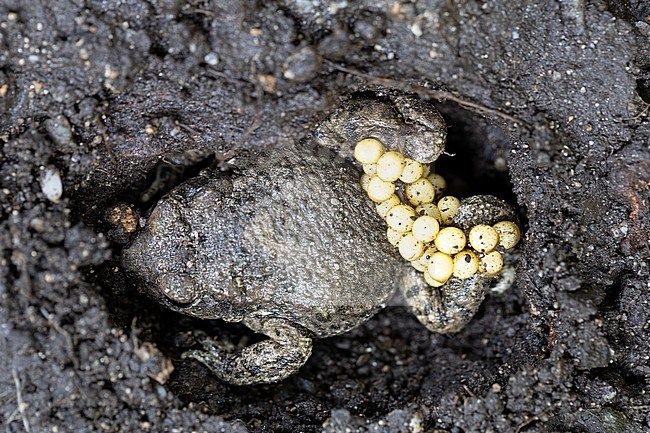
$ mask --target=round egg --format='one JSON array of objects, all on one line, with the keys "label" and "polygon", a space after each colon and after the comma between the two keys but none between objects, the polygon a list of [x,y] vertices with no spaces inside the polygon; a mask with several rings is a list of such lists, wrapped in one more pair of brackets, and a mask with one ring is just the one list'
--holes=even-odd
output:
[{"label": "round egg", "polygon": [[412,262],[413,266],[418,270],[424,272],[428,266],[429,262],[433,255],[438,250],[434,246],[425,247],[423,254],[417,260]]},{"label": "round egg", "polygon": [[468,250],[464,250],[454,256],[453,261],[453,275],[457,278],[461,279],[465,279],[469,278],[474,275],[478,271],[479,267],[479,262],[478,258],[474,252]]},{"label": "round egg", "polygon": [[377,168],[377,164],[363,164],[363,170],[365,174],[367,174],[371,176],[375,176],[376,174]]},{"label": "round egg", "polygon": [[423,242],[427,243],[433,241],[436,237],[439,231],[439,226],[438,221],[434,218],[430,216],[425,215],[419,217],[414,221],[412,229],[413,234],[415,238]]},{"label": "round egg", "polygon": [[377,162],[377,175],[383,180],[389,182],[393,182],[399,179],[403,172],[405,165],[405,159],[402,153],[396,152],[386,152],[381,156]]},{"label": "round egg", "polygon": [[407,233],[398,232],[394,230],[389,227],[387,230],[387,238],[390,244],[394,246],[395,247],[397,247],[399,242],[406,234]]},{"label": "round egg", "polygon": [[417,259],[423,254],[424,248],[424,244],[420,241],[415,238],[412,233],[408,233],[401,238],[398,244],[398,248],[401,256],[408,261],[412,261]]},{"label": "round egg", "polygon": [[427,266],[427,272],[432,279],[441,285],[445,283],[450,278],[453,273],[453,260],[451,256],[437,250],[431,257]]},{"label": "round egg", "polygon": [[378,140],[371,138],[365,138],[358,142],[354,150],[354,156],[356,160],[363,164],[375,164],[384,153],[384,147],[382,143]]},{"label": "round egg", "polygon": [[498,251],[493,251],[483,256],[480,260],[480,270],[490,275],[496,275],[503,269],[504,263],[502,255]]},{"label": "round egg", "polygon": [[400,199],[396,194],[392,194],[387,200],[377,203],[376,206],[377,213],[384,219],[385,219],[389,211],[394,207],[400,203]]},{"label": "round egg", "polygon": [[494,225],[493,228],[497,231],[500,240],[499,245],[503,246],[506,250],[514,247],[519,241],[521,236],[520,231],[518,227],[514,222],[510,221],[503,221]]},{"label": "round egg", "polygon": [[445,225],[451,224],[453,218],[456,214],[460,205],[460,200],[453,196],[444,196],[438,203],[438,208],[440,212],[442,223]]},{"label": "round egg", "polygon": [[372,177],[372,176],[365,174],[363,174],[360,179],[360,184],[363,190],[366,192],[368,191],[368,186]]},{"label": "round egg", "polygon": [[[394,194],[395,190],[395,185],[391,182],[387,182],[383,180],[376,176],[374,176],[368,182],[366,191],[370,199],[375,202],[382,202],[387,200]],[[363,180],[362,181],[362,188],[363,186]]]},{"label": "round egg", "polygon": [[447,186],[446,180],[441,175],[434,173],[427,175],[427,179],[430,181],[434,188],[436,196],[441,196],[445,190]]},{"label": "round egg", "polygon": [[436,280],[429,274],[428,270],[424,270],[424,276],[425,282],[429,285],[433,287],[440,287],[445,284],[444,283]]},{"label": "round egg", "polygon": [[436,204],[432,203],[426,203],[416,207],[415,211],[417,216],[423,216],[425,215],[430,216],[438,220],[439,224],[441,221],[441,216],[438,208]]},{"label": "round egg", "polygon": [[405,194],[410,203],[417,206],[425,203],[429,203],[433,201],[435,197],[435,191],[431,183],[425,178],[420,178],[414,182],[406,185],[405,190]]},{"label": "round egg", "polygon": [[391,208],[386,217],[386,221],[389,227],[396,231],[403,233],[411,231],[416,218],[414,209],[407,205],[398,205]]},{"label": "round egg", "polygon": [[475,250],[482,253],[490,252],[496,248],[499,243],[499,234],[494,228],[488,225],[480,224],[471,228],[468,238],[470,246]]},{"label": "round egg", "polygon": [[414,182],[422,177],[423,173],[423,168],[422,164],[414,160],[409,158],[405,158],[405,164],[404,169],[399,179],[403,182],[408,184]]},{"label": "round egg", "polygon": [[457,254],[465,248],[466,244],[466,237],[462,230],[456,227],[446,227],[440,230],[434,241],[436,248],[441,252],[448,254]]}]

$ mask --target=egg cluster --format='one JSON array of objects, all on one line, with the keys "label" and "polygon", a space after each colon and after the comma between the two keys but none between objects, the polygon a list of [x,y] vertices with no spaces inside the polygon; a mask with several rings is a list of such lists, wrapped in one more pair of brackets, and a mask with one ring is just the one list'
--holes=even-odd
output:
[{"label": "egg cluster", "polygon": [[460,205],[460,200],[453,196],[442,196],[446,188],[446,180],[438,174],[430,173],[429,164],[422,164],[395,151],[385,151],[383,144],[376,139],[367,138],[357,142],[353,157],[363,165],[364,173],[361,178],[361,186],[376,205],[377,213],[388,223],[387,238],[392,245],[398,248],[400,255],[411,263],[415,269],[424,273],[424,278],[429,285],[436,287],[442,286],[451,276],[461,279],[469,278],[478,272],[497,275],[503,267],[503,252],[514,247],[520,239],[520,230],[514,222],[502,221],[492,226],[480,224],[470,228],[468,236],[459,228],[451,225]]}]

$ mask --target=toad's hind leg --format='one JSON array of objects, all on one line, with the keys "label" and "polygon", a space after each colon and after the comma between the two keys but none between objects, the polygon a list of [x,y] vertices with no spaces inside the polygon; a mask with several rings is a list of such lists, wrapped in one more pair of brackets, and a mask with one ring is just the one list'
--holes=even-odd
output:
[{"label": "toad's hind leg", "polygon": [[423,325],[433,332],[440,333],[450,333],[459,331],[470,321],[480,306],[491,283],[491,279],[485,275],[477,274],[467,279],[461,280],[453,277],[440,287],[432,287],[426,284],[421,274],[410,266],[406,265],[400,287],[404,298],[411,311]]},{"label": "toad's hind leg", "polygon": [[[413,313],[429,330],[439,333],[447,333],[459,331],[470,321],[480,306],[491,285],[496,282],[501,286],[507,286],[504,275],[493,277],[480,271],[468,278],[462,279],[453,276],[440,287],[432,287],[427,284],[421,274],[409,265],[405,265],[405,269],[400,286],[406,302]],[[503,201],[495,197],[486,195],[478,195],[462,200],[457,212],[452,221],[452,225],[458,227],[468,236],[471,228],[479,224],[492,225],[502,221],[516,221],[516,215],[513,208]]]},{"label": "toad's hind leg", "polygon": [[244,323],[255,331],[267,335],[269,339],[253,344],[235,353],[228,353],[216,342],[206,338],[202,342],[205,350],[192,350],[183,354],[183,358],[192,358],[204,364],[218,377],[227,382],[238,385],[244,385],[276,382],[284,379],[297,371],[307,360],[311,354],[312,346],[312,340],[290,322],[280,319],[273,318],[248,321]]}]

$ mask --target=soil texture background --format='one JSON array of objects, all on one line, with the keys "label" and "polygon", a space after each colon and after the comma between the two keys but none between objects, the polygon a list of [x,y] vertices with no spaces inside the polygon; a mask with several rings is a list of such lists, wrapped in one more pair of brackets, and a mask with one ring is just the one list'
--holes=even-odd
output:
[{"label": "soil texture background", "polygon": [[[650,430],[650,320],[648,184],[650,180],[650,4],[642,0],[526,0],[518,1],[430,0],[426,1],[0,0],[0,427],[5,432],[249,431],[326,432],[642,432]],[[196,328],[237,341],[258,338],[237,325],[195,320],[170,313],[138,294],[119,266],[119,254],[137,220],[164,191],[165,180],[185,178],[213,159],[219,161],[300,140],[351,92],[380,85],[414,92],[438,105],[449,126],[448,153],[436,166],[458,194],[493,193],[517,206],[526,228],[513,289],[488,299],[472,322],[457,335],[432,335],[401,307],[390,307],[350,333],[316,342],[313,356],[295,377],[271,386],[234,387],[219,381],[198,363],[179,358],[194,343],[191,331]]]}]

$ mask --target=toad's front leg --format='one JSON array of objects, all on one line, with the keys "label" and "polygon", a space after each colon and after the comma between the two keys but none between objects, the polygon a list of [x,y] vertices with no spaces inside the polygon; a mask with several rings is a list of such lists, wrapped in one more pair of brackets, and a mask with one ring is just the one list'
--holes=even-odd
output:
[{"label": "toad's front leg", "polygon": [[269,337],[270,338],[247,347],[236,353],[229,353],[218,343],[209,339],[205,339],[201,342],[205,350],[192,350],[183,354],[183,358],[192,358],[204,364],[218,377],[227,382],[238,385],[244,385],[276,382],[284,379],[297,371],[307,360],[311,354],[312,348],[312,340],[290,322],[280,319],[273,318],[269,319],[256,319],[244,322],[248,327]]}]

